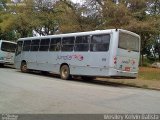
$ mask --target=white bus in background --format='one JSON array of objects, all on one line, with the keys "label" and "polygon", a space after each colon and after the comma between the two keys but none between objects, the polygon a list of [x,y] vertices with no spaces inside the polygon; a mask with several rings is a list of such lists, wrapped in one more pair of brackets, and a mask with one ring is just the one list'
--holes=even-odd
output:
[{"label": "white bus in background", "polygon": [[14,59],[16,47],[16,43],[14,42],[4,40],[0,40],[0,66],[3,66],[5,64],[14,64]]},{"label": "white bus in background", "polygon": [[18,46],[16,51],[15,62],[15,67],[23,72],[27,72],[29,70],[35,70],[51,72],[56,74],[60,74],[62,79],[68,79],[72,76],[81,76],[84,78],[100,76],[122,76],[133,77],[133,78],[137,77],[138,71],[139,60],[140,52],[140,36],[132,32],[120,29],[110,29],[108,30],[99,30],[95,31],[83,32],[64,34],[55,35],[40,37],[36,37],[20,38],[17,42]]}]

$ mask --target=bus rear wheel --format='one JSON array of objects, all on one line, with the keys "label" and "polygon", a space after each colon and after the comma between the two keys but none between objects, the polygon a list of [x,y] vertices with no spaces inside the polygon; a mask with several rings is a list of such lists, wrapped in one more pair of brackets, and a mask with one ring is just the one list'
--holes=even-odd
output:
[{"label": "bus rear wheel", "polygon": [[22,62],[21,65],[21,72],[25,72],[23,73],[28,72],[27,63],[26,62]]},{"label": "bus rear wheel", "polygon": [[60,73],[61,79],[68,80],[70,77],[70,70],[68,65],[63,65],[60,70]]}]

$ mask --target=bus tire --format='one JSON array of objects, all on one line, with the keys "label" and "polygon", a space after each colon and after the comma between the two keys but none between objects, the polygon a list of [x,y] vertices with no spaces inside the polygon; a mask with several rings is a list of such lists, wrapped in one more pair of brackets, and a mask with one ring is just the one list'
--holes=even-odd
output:
[{"label": "bus tire", "polygon": [[70,70],[68,65],[62,65],[60,69],[60,73],[61,79],[66,80],[68,80],[70,77]]},{"label": "bus tire", "polygon": [[22,61],[21,66],[21,72],[25,73],[28,72],[27,65],[28,64],[24,61]]}]

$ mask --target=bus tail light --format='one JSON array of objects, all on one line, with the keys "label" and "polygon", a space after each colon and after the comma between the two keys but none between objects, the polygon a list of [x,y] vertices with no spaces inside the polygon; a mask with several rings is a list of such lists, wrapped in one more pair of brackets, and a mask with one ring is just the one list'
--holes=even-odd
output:
[{"label": "bus tail light", "polygon": [[114,57],[114,64],[117,64],[117,57]]},{"label": "bus tail light", "polygon": [[132,62],[132,63],[134,66],[136,62],[135,61],[134,59]]}]

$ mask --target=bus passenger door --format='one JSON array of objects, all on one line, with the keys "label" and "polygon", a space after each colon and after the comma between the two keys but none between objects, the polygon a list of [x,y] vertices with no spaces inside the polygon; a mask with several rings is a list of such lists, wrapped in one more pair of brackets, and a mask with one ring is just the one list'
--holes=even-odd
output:
[{"label": "bus passenger door", "polygon": [[21,56],[22,51],[22,47],[23,41],[18,41],[17,44],[17,46],[14,60],[15,67],[19,69],[21,65],[21,62],[22,58],[21,60],[22,54]]},{"label": "bus passenger door", "polygon": [[[30,69],[39,70],[38,68],[37,59],[38,61],[37,57],[39,52],[39,47],[40,39],[36,39],[32,40],[30,48],[30,52],[28,54],[29,60],[28,58],[28,63],[27,67]],[[27,54],[26,57],[27,59]]]}]

